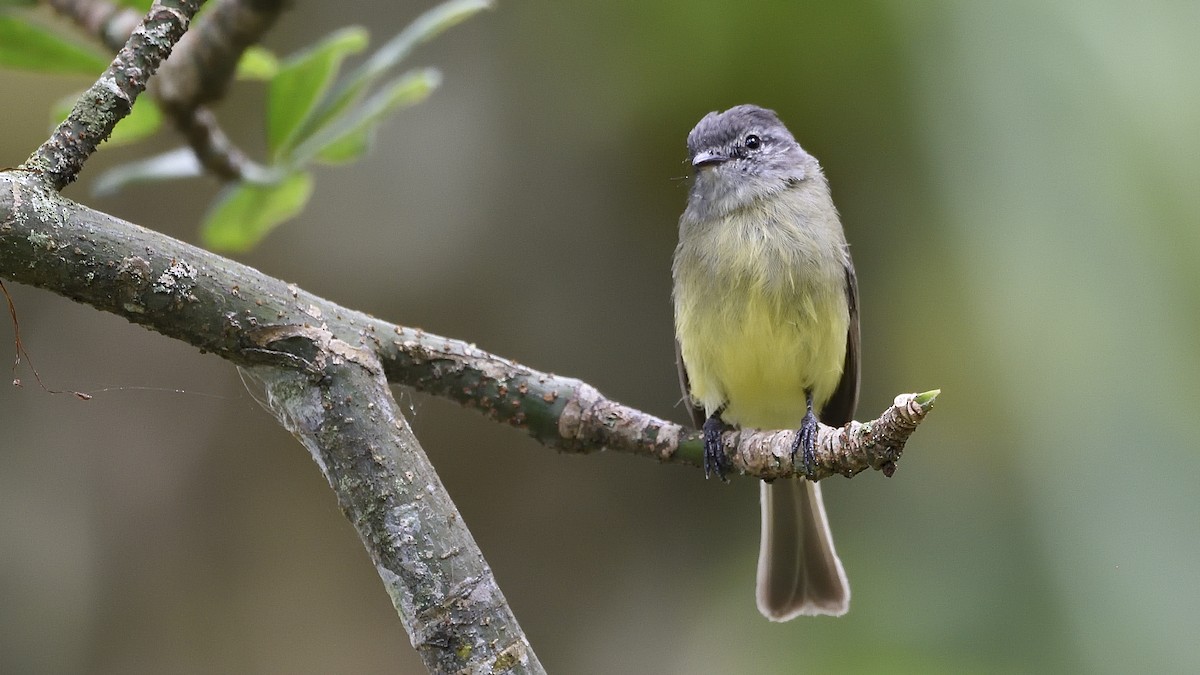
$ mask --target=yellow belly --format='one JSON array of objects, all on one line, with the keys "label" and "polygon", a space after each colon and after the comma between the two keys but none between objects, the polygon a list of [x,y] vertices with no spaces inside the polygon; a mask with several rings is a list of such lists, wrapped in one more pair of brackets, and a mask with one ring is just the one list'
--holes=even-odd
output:
[{"label": "yellow belly", "polygon": [[728,423],[757,428],[797,428],[806,411],[806,390],[811,390],[817,412],[834,393],[843,370],[849,321],[844,241],[831,204],[777,199],[706,222],[690,221],[687,212],[681,220],[681,236],[673,268],[676,330],[694,401],[705,408],[708,415],[725,405],[723,417]]},{"label": "yellow belly", "polygon": [[806,390],[812,390],[817,411],[830,398],[838,383],[844,363],[848,325],[848,314],[843,290],[840,306],[832,294],[819,291],[787,298],[752,292],[724,303],[696,302],[683,304],[679,317],[682,356],[689,375],[693,400],[704,406],[708,414],[725,404],[724,419],[731,424],[759,428],[797,428],[806,410]]}]

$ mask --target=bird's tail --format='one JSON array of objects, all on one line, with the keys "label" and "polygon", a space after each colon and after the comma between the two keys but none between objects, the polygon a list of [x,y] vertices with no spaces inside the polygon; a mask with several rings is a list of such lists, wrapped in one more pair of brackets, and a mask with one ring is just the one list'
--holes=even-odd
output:
[{"label": "bird's tail", "polygon": [[770,483],[763,483],[761,489],[762,530],[757,577],[757,605],[762,614],[772,621],[786,621],[800,615],[844,615],[848,610],[850,590],[843,567],[836,553],[824,509],[820,486],[808,480],[780,479]]}]

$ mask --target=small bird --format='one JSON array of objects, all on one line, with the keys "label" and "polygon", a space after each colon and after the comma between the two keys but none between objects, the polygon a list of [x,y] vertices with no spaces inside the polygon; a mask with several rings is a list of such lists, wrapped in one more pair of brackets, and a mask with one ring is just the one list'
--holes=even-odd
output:
[{"label": "small bird", "polygon": [[[859,381],[859,320],[856,276],[844,234],[826,179],[816,159],[803,150],[773,111],[749,104],[704,116],[687,136],[688,159],[694,171],[686,208],[679,221],[679,239],[673,262],[673,303],[680,382],[697,426],[703,429],[705,473],[724,477],[728,461],[720,446],[720,433],[727,428],[798,429],[792,452],[811,473],[818,420],[837,427],[851,420],[857,404]],[[762,532],[757,575],[757,607],[769,619],[782,622],[800,615],[842,615],[848,610],[850,589],[828,525],[819,484],[804,479],[782,479],[761,485]]]}]

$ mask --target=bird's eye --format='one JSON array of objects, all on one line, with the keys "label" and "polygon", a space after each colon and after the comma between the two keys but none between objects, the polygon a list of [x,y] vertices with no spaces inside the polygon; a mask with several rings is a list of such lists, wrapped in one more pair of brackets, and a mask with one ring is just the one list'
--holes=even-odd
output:
[{"label": "bird's eye", "polygon": [[744,142],[744,146],[748,149],[753,150],[759,148],[761,144],[761,140],[759,136],[754,134],[750,134],[745,138]]}]

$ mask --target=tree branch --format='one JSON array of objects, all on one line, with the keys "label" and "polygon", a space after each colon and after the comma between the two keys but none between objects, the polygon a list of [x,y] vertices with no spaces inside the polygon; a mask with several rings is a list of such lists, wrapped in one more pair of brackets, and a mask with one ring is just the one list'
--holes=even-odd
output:
[{"label": "tree branch", "polygon": [[344,514],[356,528],[415,647],[430,673],[500,673],[519,667],[521,672],[541,673],[542,668],[462,518],[397,406],[376,355],[336,339],[329,331],[316,327],[253,331],[264,348],[280,356],[283,362],[306,363],[305,369],[259,366],[242,370],[265,388],[266,407],[307,447],[334,490]]},{"label": "tree branch", "polygon": [[[606,398],[585,382],[536,371],[464,343],[396,325],[342,307],[228,259],[76,204],[58,194],[122,117],[184,32],[202,0],[158,0],[108,68],[51,136],[18,170],[0,172],[0,276],[60,293],[216,354],[238,365],[264,388],[266,406],[308,447],[369,552],[415,647],[431,672],[543,672],[479,550],[390,393],[389,381],[448,398],[526,431],[545,445],[572,452],[612,449],[671,462],[702,464],[699,434]],[[890,476],[908,438],[931,407],[938,392],[901,395],[879,419],[838,429],[819,427],[813,480],[875,468]],[[236,22],[242,9],[266,8],[267,13],[233,40],[192,41],[200,47],[176,66],[189,75],[161,87],[171,114],[208,122],[199,103],[221,94],[240,52],[270,25],[282,4],[274,0],[224,0]],[[721,440],[735,470],[764,480],[800,475],[791,452],[793,431],[728,431]],[[83,2],[56,2],[107,33],[126,16],[109,8],[89,12]]]},{"label": "tree branch", "polygon": [[[533,370],[459,341],[392,324],[336,305],[234,261],[71,202],[31,171],[19,169],[0,173],[0,276],[59,293],[219,355],[244,368],[266,386],[268,405],[309,448],[371,555],[415,646],[434,672],[471,672],[470,663],[494,671],[543,672],[473,541],[388,392],[387,380],[451,399],[528,432],[545,445],[574,452],[614,449],[664,461],[701,465],[702,451],[697,433],[607,399],[587,383]],[[937,393],[898,396],[895,405],[876,421],[818,430],[815,481],[838,472],[850,476],[869,467],[891,474],[909,435],[932,406]],[[722,438],[736,470],[767,480],[797,474],[790,452],[792,431],[766,432],[729,431]]]},{"label": "tree branch", "polygon": [[194,28],[180,42],[176,50],[163,66],[160,76],[156,80],[160,102],[169,110],[190,111],[198,105],[221,99],[233,79],[239,60],[247,48],[257,43],[275,23],[287,4],[287,0],[214,0]]},{"label": "tree branch", "polygon": [[[486,416],[524,430],[544,445],[573,453],[612,449],[664,461],[701,466],[702,450],[699,433],[610,400],[582,381],[541,372],[489,353],[467,343],[392,324],[323,299],[226,258],[76,204],[11,171],[0,175],[0,274],[19,282],[48,289],[219,355],[239,365],[279,364],[278,356],[265,347],[255,332],[289,327],[320,328],[353,347],[376,354],[389,381],[453,400]],[[871,467],[891,474],[908,438],[936,400],[936,392],[902,395],[877,419],[840,428],[819,427],[814,481],[836,474],[853,475]],[[763,480],[804,475],[791,456],[791,431],[734,430],[723,434],[724,446],[735,470]]]},{"label": "tree branch", "polygon": [[135,99],[184,33],[203,0],[155,0],[150,10],[100,78],[78,100],[68,117],[57,127],[48,140],[34,152],[21,168],[41,175],[57,191],[75,180],[84,163],[123,117],[128,115]]},{"label": "tree branch", "polygon": [[252,160],[229,139],[217,122],[215,116],[205,104],[222,98],[232,80],[239,60],[248,47],[259,42],[264,34],[273,26],[287,4],[286,0],[215,0],[198,25],[182,39],[175,55],[165,63],[154,90],[157,99],[178,130],[187,140],[200,162],[211,174],[224,181],[255,178],[267,172],[262,166]]},{"label": "tree branch", "polygon": [[[239,60],[248,47],[257,43],[274,24],[287,4],[286,0],[216,0],[196,26],[181,39],[161,69],[151,88],[151,92],[206,170],[221,180],[256,179],[266,173],[265,168],[252,160],[228,138],[205,103],[221,98],[232,80]],[[113,50],[119,49],[132,27],[128,18],[133,13],[120,8],[107,0],[48,0],[53,8],[99,38]]]}]

